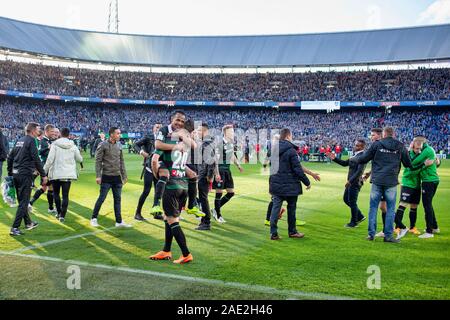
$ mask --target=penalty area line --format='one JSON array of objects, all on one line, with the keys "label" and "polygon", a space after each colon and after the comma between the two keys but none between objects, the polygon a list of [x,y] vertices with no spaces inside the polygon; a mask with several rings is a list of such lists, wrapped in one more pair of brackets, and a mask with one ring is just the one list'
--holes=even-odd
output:
[{"label": "penalty area line", "polygon": [[168,273],[145,270],[126,267],[113,266],[101,264],[93,264],[88,262],[72,260],[66,260],[52,257],[22,254],[15,252],[10,252],[0,251],[0,255],[17,257],[54,262],[100,269],[123,272],[134,274],[139,274],[163,278],[175,280],[179,280],[192,283],[198,283],[206,285],[237,289],[254,292],[284,296],[291,298],[295,297],[307,299],[330,300],[354,300],[350,297],[330,295],[321,293],[306,292],[294,290],[280,289],[265,286],[248,284],[236,282],[229,282],[218,280],[203,278],[179,275]]}]

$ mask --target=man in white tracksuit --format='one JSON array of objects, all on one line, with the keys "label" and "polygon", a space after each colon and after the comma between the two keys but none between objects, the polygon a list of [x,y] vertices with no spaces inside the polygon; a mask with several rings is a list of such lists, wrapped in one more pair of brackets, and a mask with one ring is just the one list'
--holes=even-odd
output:
[{"label": "man in white tracksuit", "polygon": [[[47,173],[50,181],[52,181],[55,202],[57,211],[56,217],[60,222],[64,222],[67,211],[69,200],[69,193],[72,181],[77,180],[78,176],[76,162],[82,163],[83,159],[78,148],[76,146],[73,141],[69,139],[70,130],[64,127],[61,131],[61,138],[52,143],[47,161],[44,167],[45,172]],[[62,203],[60,194],[62,190]]]}]

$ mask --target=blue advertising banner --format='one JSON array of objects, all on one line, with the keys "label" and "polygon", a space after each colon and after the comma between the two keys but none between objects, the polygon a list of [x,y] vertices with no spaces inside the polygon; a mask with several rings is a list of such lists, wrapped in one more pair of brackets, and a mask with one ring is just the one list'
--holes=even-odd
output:
[{"label": "blue advertising banner", "polygon": [[[30,93],[6,90],[0,90],[0,96],[21,97],[42,100],[49,100],[69,102],[97,103],[110,104],[135,105],[164,106],[177,106],[222,107],[264,107],[268,108],[289,107],[301,109],[302,107],[314,103],[316,104],[320,102],[305,101],[301,102],[275,102],[271,101],[261,102],[229,102],[207,101],[171,101],[149,100],[123,99],[102,98],[92,97],[83,97],[69,96],[51,95],[39,93]],[[440,100],[436,101],[358,101],[354,102],[324,101],[320,101],[321,104],[330,103],[334,105],[339,104],[341,108],[356,107],[378,107],[399,106],[403,107],[450,106],[450,100]]]}]

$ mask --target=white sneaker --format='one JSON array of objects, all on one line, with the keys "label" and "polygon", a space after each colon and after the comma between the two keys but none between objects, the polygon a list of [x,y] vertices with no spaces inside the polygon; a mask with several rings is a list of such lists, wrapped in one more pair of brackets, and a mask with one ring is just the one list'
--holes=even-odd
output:
[{"label": "white sneaker", "polygon": [[383,231],[380,232],[375,235],[375,237],[379,237],[384,238],[385,236]]},{"label": "white sneaker", "polygon": [[33,211],[33,207],[30,203],[28,206],[28,212],[30,215]]},{"label": "white sneaker", "polygon": [[429,238],[433,238],[434,236],[434,234],[430,233],[425,233],[417,237],[420,238],[425,239]]},{"label": "white sneaker", "polygon": [[120,228],[130,228],[133,226],[125,223],[126,222],[120,222],[122,223],[117,223],[116,222],[115,227]]},{"label": "white sneaker", "polygon": [[100,227],[100,224],[99,226],[98,222],[96,218],[92,219],[91,220],[91,226],[96,227]]},{"label": "white sneaker", "polygon": [[419,236],[420,239],[424,239],[433,238],[434,236],[434,234],[425,232],[425,233]]},{"label": "white sneaker", "polygon": [[211,212],[213,217],[217,222],[218,220],[218,218],[217,213],[215,209],[211,209]]},{"label": "white sneaker", "polygon": [[226,223],[226,222],[222,216],[220,217],[219,217],[217,221],[222,224],[222,223]]},{"label": "white sneaker", "polygon": [[51,214],[56,214],[57,212],[57,210],[55,209],[48,209],[48,213]]},{"label": "white sneaker", "polygon": [[398,240],[404,237],[408,232],[408,228],[404,228],[406,229],[401,229],[399,233],[396,238]]},{"label": "white sneaker", "polygon": [[433,229],[432,232],[434,234],[439,234],[440,233],[440,229],[439,228],[437,229]]}]

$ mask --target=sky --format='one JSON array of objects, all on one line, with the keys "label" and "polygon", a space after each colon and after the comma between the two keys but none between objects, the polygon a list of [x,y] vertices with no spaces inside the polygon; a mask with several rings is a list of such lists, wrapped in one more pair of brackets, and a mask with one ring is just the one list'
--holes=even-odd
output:
[{"label": "sky", "polygon": [[[125,0],[119,0],[119,33],[162,35],[247,35],[331,32],[388,28],[435,24],[450,23],[450,0],[278,0]],[[0,16],[26,21],[62,27],[87,30],[107,31],[109,0],[0,0]]]}]

